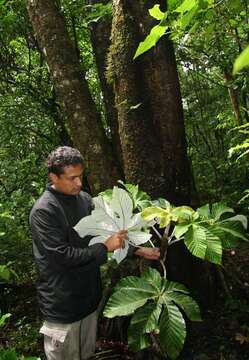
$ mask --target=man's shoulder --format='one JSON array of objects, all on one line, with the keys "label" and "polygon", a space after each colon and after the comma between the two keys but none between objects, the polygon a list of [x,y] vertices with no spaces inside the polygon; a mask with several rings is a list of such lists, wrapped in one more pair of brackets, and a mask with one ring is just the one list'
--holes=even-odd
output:
[{"label": "man's shoulder", "polygon": [[41,196],[37,199],[32,208],[30,214],[31,216],[38,211],[54,212],[54,211],[57,206],[57,204],[51,192],[47,190],[45,190]]},{"label": "man's shoulder", "polygon": [[92,202],[92,198],[90,194],[86,193],[88,192],[81,191],[79,195],[79,198],[84,201],[91,202]]},{"label": "man's shoulder", "polygon": [[81,191],[78,197],[80,202],[81,202],[84,207],[88,209],[87,210],[90,214],[93,209],[94,209],[94,205],[91,195],[90,195],[87,193],[83,191]]}]

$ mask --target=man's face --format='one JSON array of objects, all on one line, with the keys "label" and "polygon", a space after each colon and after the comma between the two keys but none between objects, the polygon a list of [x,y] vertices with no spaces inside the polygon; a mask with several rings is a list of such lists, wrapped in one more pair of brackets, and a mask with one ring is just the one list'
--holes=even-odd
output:
[{"label": "man's face", "polygon": [[83,168],[81,164],[76,164],[78,165],[73,165],[65,166],[64,169],[64,173],[60,175],[57,175],[53,173],[50,173],[49,176],[51,180],[52,184],[52,187],[56,190],[67,195],[77,195],[80,193],[82,185],[82,180]]}]

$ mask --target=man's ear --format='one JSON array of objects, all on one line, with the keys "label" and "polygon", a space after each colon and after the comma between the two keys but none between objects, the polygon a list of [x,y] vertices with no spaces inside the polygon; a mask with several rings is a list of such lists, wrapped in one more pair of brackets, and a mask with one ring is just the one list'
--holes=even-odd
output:
[{"label": "man's ear", "polygon": [[51,173],[48,174],[48,176],[52,184],[56,184],[59,178],[58,175],[55,174],[51,172]]}]

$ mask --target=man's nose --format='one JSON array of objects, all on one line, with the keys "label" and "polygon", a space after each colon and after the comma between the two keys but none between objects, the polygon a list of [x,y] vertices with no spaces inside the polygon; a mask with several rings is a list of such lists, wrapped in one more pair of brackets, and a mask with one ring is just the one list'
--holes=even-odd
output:
[{"label": "man's nose", "polygon": [[82,186],[82,182],[80,178],[76,178],[75,180],[75,184],[80,187]]}]

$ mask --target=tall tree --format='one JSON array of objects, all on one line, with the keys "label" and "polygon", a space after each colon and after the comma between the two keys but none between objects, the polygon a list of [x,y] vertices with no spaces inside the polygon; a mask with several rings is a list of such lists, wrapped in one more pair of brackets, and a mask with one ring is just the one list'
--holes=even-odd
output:
[{"label": "tall tree", "polygon": [[169,41],[166,45],[162,43],[145,56],[134,61],[133,57],[139,42],[150,27],[147,15],[147,11],[152,1],[141,2],[113,0],[113,16],[111,44],[108,60],[108,77],[113,82],[123,156],[125,176],[127,180],[138,184],[151,194],[165,196],[173,202],[189,201],[190,193],[190,174],[186,152],[186,148],[182,108],[179,84],[173,47]]},{"label": "tall tree", "polygon": [[55,87],[59,99],[63,106],[68,119],[68,123],[74,144],[77,146],[84,156],[89,173],[89,182],[95,192],[112,185],[120,176],[115,162],[110,144],[101,125],[101,121],[92,98],[84,75],[81,68],[75,48],[71,41],[66,27],[65,20],[57,5],[57,1],[45,0],[28,0],[27,5],[28,12],[40,47],[45,55]]}]

